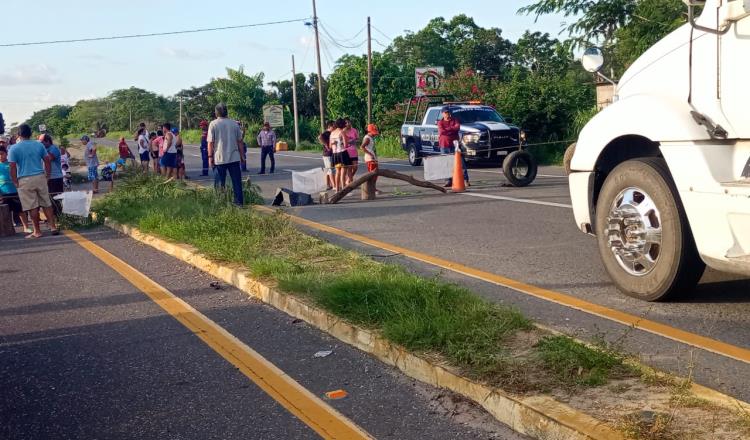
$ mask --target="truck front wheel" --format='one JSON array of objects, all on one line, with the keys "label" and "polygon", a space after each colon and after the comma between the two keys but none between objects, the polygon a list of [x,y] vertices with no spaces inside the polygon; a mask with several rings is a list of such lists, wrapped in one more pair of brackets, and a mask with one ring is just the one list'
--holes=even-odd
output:
[{"label": "truck front wheel", "polygon": [[599,250],[605,267],[617,287],[629,296],[648,301],[664,300],[693,289],[702,276],[705,266],[699,257],[685,213],[665,162],[659,158],[641,158],[624,162],[616,167],[607,177],[598,197],[596,217],[596,232]]},{"label": "truck front wheel", "polygon": [[415,144],[410,142],[407,146],[408,154],[408,159],[411,166],[417,166],[421,165],[422,161],[421,157],[420,157]]}]

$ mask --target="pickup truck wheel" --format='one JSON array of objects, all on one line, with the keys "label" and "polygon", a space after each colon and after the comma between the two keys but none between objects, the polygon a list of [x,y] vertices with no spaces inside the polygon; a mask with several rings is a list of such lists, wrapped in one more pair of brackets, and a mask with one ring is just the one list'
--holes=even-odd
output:
[{"label": "pickup truck wheel", "polygon": [[618,288],[629,296],[648,301],[664,300],[692,289],[702,276],[705,266],[698,254],[687,219],[676,189],[664,160],[659,158],[642,158],[627,161],[619,165],[608,175],[598,197],[595,227],[599,249],[605,268]]},{"label": "pickup truck wheel", "polygon": [[506,179],[515,187],[523,187],[528,185],[535,180],[537,173],[537,163],[531,154],[526,151],[518,150],[509,154],[503,161],[503,171]]},{"label": "pickup truck wheel", "polygon": [[408,144],[408,158],[410,165],[415,166],[420,166],[422,162],[422,161],[421,157],[420,157],[416,147],[413,143],[409,143],[411,144]]}]

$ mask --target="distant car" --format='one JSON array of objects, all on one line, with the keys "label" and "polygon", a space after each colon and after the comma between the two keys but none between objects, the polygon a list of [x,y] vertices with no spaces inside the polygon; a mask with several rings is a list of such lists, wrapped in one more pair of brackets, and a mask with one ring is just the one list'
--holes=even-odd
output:
[{"label": "distant car", "polygon": [[507,178],[515,186],[526,186],[536,178],[537,164],[533,157],[525,150],[526,136],[523,130],[505,120],[493,107],[476,102],[444,102],[442,96],[414,97],[407,105],[405,120],[401,130],[401,146],[408,153],[409,163],[413,166],[420,166],[423,157],[441,154],[438,139],[437,123],[442,116],[442,109],[448,107],[461,125],[459,136],[460,146],[468,162],[488,162],[502,165]]}]

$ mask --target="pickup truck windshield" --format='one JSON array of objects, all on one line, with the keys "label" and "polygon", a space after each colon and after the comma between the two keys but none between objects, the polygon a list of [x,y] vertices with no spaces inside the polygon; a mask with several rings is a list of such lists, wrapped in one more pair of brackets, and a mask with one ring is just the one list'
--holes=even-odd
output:
[{"label": "pickup truck windshield", "polygon": [[490,109],[454,109],[453,114],[461,123],[486,122],[505,122],[501,116],[494,110]]}]

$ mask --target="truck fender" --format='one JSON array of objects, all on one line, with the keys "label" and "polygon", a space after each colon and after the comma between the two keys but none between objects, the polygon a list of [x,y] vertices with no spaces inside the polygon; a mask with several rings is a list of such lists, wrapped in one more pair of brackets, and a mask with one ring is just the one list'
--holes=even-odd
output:
[{"label": "truck fender", "polygon": [[706,128],[697,124],[691,115],[693,107],[687,103],[658,96],[646,95],[633,95],[615,103],[604,109],[588,122],[578,137],[575,153],[571,162],[571,170],[576,171],[593,171],[602,152],[612,141],[627,136],[639,136],[654,142],[691,140],[711,140]]}]

